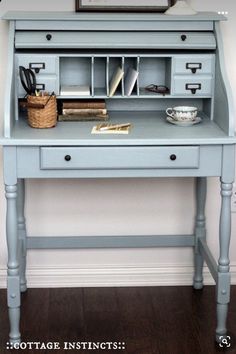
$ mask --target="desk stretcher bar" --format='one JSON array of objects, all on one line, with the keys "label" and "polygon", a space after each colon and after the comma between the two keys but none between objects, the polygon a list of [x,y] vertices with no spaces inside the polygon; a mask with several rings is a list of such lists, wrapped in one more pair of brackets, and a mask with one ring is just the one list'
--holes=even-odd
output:
[{"label": "desk stretcher bar", "polygon": [[82,249],[87,248],[127,248],[170,247],[193,247],[195,244],[194,235],[156,235],[154,236],[98,236],[86,236],[46,237],[27,237],[27,249],[71,249],[78,248]]},{"label": "desk stretcher bar", "polygon": [[[149,236],[77,236],[68,236],[62,237],[43,236],[27,237],[27,249],[69,249],[104,248],[138,248],[161,247],[195,247],[195,235],[151,235]],[[205,240],[199,238],[199,246],[200,252],[204,259],[215,282],[217,282],[217,264]]]}]

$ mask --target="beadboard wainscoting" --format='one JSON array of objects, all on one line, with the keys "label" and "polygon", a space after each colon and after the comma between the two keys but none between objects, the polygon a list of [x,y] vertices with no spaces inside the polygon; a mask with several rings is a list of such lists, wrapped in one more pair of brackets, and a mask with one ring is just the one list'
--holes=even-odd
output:
[{"label": "beadboard wainscoting", "polygon": [[[104,264],[104,266],[98,266],[94,265],[84,268],[77,268],[70,266],[63,265],[63,267],[58,265],[52,266],[28,267],[27,274],[27,281],[30,288],[44,287],[47,288],[72,287],[95,287],[146,286],[161,286],[192,285],[192,282],[194,269],[192,265],[171,264],[163,266],[158,264],[154,264],[150,266],[141,265],[125,266],[123,267]],[[204,266],[204,285],[213,285],[214,282],[207,268]],[[6,288],[6,268],[0,268],[0,288]],[[236,263],[231,264],[231,279],[232,284],[236,285]]]}]

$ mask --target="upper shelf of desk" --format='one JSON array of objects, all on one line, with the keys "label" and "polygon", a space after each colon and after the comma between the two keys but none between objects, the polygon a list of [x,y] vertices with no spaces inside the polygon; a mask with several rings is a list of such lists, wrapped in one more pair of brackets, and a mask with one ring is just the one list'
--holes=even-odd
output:
[{"label": "upper shelf of desk", "polygon": [[218,21],[227,20],[224,16],[211,12],[200,12],[193,16],[169,16],[164,14],[150,13],[92,13],[58,12],[8,12],[1,18],[5,20],[16,21],[16,30],[37,30],[41,29],[50,30],[84,30],[89,31],[93,30],[130,31],[145,31],[149,30],[153,31],[192,30],[213,30],[213,22]]}]

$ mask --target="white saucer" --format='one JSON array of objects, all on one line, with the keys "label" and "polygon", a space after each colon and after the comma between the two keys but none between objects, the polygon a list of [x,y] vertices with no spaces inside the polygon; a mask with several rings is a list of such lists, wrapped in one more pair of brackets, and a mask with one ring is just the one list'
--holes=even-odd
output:
[{"label": "white saucer", "polygon": [[186,127],[194,125],[199,123],[203,120],[199,117],[197,117],[192,121],[177,121],[174,119],[168,116],[166,119],[169,123],[179,126],[184,127]]}]

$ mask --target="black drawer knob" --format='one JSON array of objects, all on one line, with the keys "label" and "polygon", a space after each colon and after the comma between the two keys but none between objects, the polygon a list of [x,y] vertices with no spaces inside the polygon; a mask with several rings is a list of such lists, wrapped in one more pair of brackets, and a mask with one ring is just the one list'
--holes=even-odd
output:
[{"label": "black drawer knob", "polygon": [[49,42],[52,38],[52,35],[51,34],[47,34],[46,37],[46,38]]},{"label": "black drawer knob", "polygon": [[177,157],[175,154],[171,154],[170,156],[170,160],[173,161],[175,161]]},{"label": "black drawer knob", "polygon": [[66,155],[65,158],[66,161],[70,161],[71,160],[71,156],[70,155]]},{"label": "black drawer knob", "polygon": [[187,36],[183,34],[182,36],[181,34],[181,40],[184,41],[187,39]]}]

